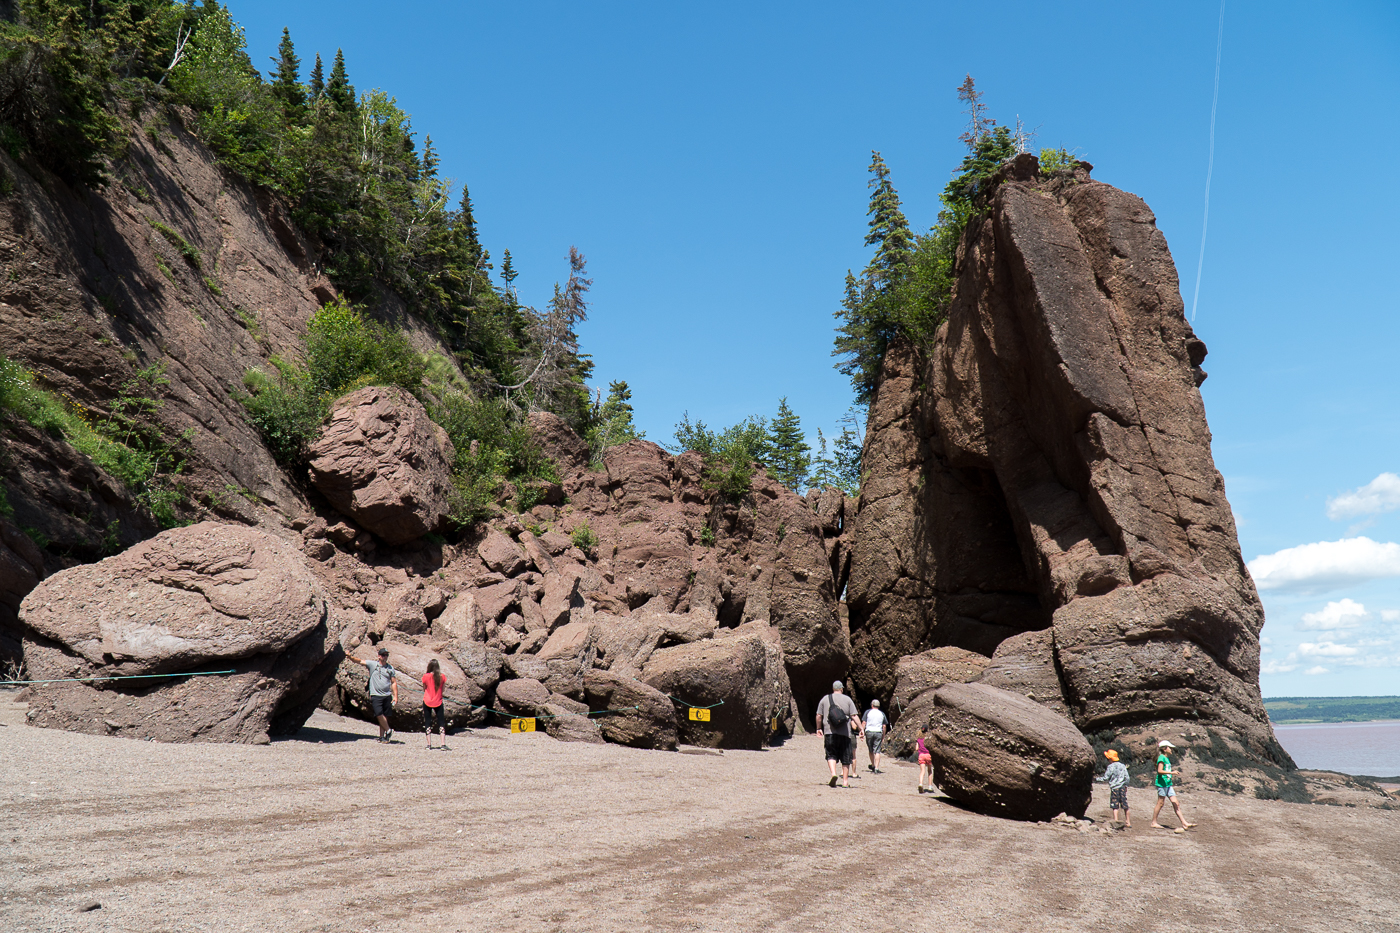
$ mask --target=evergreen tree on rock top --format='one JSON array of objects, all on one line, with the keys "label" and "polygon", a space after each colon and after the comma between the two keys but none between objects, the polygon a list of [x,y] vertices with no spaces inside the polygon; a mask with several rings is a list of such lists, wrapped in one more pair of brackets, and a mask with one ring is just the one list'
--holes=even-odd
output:
[{"label": "evergreen tree on rock top", "polygon": [[296,54],[288,29],[284,27],[278,56],[270,59],[278,67],[268,75],[273,79],[271,86],[273,95],[277,98],[289,123],[299,122],[304,112],[307,97],[306,90],[300,83],[300,61]]},{"label": "evergreen tree on rock top", "polygon": [[791,490],[801,493],[805,489],[812,463],[810,444],[806,442],[798,416],[791,410],[785,396],[780,401],[777,415],[770,422],[762,461],[774,478]]}]

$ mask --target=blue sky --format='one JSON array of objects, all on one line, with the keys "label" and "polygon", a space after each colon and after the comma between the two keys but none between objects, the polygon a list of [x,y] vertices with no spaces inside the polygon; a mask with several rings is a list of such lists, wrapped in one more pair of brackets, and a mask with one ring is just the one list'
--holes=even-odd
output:
[{"label": "blue sky", "polygon": [[[496,259],[511,249],[523,301],[542,305],[574,244],[587,255],[595,281],[591,318],[580,332],[599,381],[628,380],[639,422],[652,439],[667,441],[683,410],[715,427],[774,410],[783,395],[809,426],[831,430],[852,401],[846,380],[830,366],[831,325],[846,270],[862,268],[869,151],[882,151],[914,225],[934,223],[939,193],[961,155],[958,83],[971,72],[996,118],[1034,127],[1038,145],[1074,147],[1095,165],[1095,177],[1145,197],[1172,246],[1189,308],[1200,244],[1219,3],[1046,5],[1042,3],[940,4],[411,3],[350,2],[232,0],[256,63],[266,62],[287,25],[306,66],[342,47],[356,88],[388,90],[441,152],[444,174],[469,184],[485,243]],[[1400,432],[1400,382],[1394,375],[1400,325],[1393,275],[1400,249],[1400,187],[1392,162],[1400,133],[1400,4],[1232,2],[1226,8],[1211,211],[1196,327],[1210,349],[1204,393],[1219,465],[1267,608],[1264,695],[1400,694],[1400,505]]]}]

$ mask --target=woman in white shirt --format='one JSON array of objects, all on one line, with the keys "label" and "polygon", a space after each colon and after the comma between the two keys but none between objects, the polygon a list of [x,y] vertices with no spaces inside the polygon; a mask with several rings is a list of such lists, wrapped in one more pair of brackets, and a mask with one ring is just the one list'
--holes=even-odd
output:
[{"label": "woman in white shirt", "polygon": [[880,709],[880,703],[878,699],[872,701],[871,706],[865,714],[864,719],[866,741],[870,759],[869,770],[874,773],[883,773],[880,769],[882,744],[888,721],[885,715]]}]

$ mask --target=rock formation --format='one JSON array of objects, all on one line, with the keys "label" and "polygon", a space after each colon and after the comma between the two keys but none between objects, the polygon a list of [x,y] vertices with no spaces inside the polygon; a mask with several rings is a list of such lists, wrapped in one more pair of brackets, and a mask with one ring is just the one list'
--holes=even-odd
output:
[{"label": "rock formation", "polygon": [[1257,683],[1262,606],[1243,562],[1221,476],[1215,469],[1200,392],[1205,347],[1185,321],[1172,259],[1151,212],[1139,198],[1090,179],[1087,166],[1043,180],[1033,156],[1023,155],[1003,166],[984,212],[974,219],[959,246],[956,289],[947,319],[929,347],[891,346],[870,413],[865,449],[866,479],[854,523],[848,599],[856,684],[880,697],[893,694],[898,659],[935,646],[957,646],[993,657],[982,680],[1063,710],[1086,733],[1150,721],[1203,720],[1234,732],[1255,757],[1286,762],[1265,716]]},{"label": "rock formation", "polygon": [[[24,656],[31,679],[62,682],[35,684],[30,702],[32,724],[84,732],[173,741],[267,742],[269,736],[296,731],[316,707],[341,657],[328,599],[293,546],[259,529],[208,522],[165,532],[112,558],[62,571],[46,579],[26,597],[19,612],[25,631]],[[157,676],[218,670],[233,674],[190,678]]]},{"label": "rock formation", "polygon": [[995,815],[1022,820],[1048,820],[1061,813],[1081,818],[1090,802],[1095,766],[1094,751],[1071,721],[1017,693],[977,683],[948,685],[938,689],[932,723],[934,782],[944,793],[972,807]]},{"label": "rock formation", "polygon": [[360,389],[336,401],[328,421],[309,451],[311,480],[336,509],[391,545],[401,545],[438,529],[448,512],[452,489],[451,470],[455,454],[445,431],[430,420],[421,403],[403,389],[375,386]]}]

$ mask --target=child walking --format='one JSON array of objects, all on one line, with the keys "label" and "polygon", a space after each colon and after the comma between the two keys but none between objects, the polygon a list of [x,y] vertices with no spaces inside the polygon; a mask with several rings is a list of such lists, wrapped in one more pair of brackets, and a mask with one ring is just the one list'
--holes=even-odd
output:
[{"label": "child walking", "polygon": [[1104,775],[1098,779],[1107,783],[1110,791],[1109,804],[1115,822],[1121,823],[1124,829],[1131,828],[1131,824],[1126,792],[1129,781],[1129,775],[1126,765],[1119,760],[1119,754],[1110,748],[1103,753],[1110,763]]},{"label": "child walking", "polygon": [[433,749],[433,726],[435,718],[437,728],[442,740],[441,750],[449,750],[445,740],[445,717],[443,703],[444,678],[440,671],[440,663],[435,657],[427,664],[427,671],[422,679],[424,693],[423,700],[423,717],[428,749]]},{"label": "child walking", "polygon": [[922,725],[916,739],[917,759],[920,769],[918,793],[934,792],[931,752],[928,747],[929,731],[927,725]]},{"label": "child walking", "polygon": [[1150,826],[1154,828],[1168,828],[1157,822],[1165,801],[1170,800],[1174,811],[1182,826],[1175,832],[1182,832],[1196,825],[1186,821],[1182,813],[1173,784],[1173,776],[1180,776],[1181,772],[1173,769],[1168,750],[1176,747],[1166,739],[1158,742],[1159,752],[1155,782],[1158,797],[1154,810]]}]

